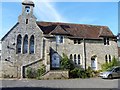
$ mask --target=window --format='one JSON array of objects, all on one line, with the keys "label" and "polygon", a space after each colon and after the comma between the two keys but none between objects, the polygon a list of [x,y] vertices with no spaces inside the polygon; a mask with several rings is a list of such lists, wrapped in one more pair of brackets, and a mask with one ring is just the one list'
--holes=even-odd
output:
[{"label": "window", "polygon": [[60,36],[60,43],[63,43],[63,36]]},{"label": "window", "polygon": [[71,53],[70,58],[71,61],[73,58]]},{"label": "window", "polygon": [[26,19],[26,24],[28,24],[28,19]]},{"label": "window", "polygon": [[30,39],[30,54],[33,54],[34,52],[34,36],[32,35]]},{"label": "window", "polygon": [[74,56],[74,63],[77,64],[76,59],[76,53]]},{"label": "window", "polygon": [[106,63],[111,62],[111,55],[106,55],[105,58]]},{"label": "window", "polygon": [[78,55],[78,64],[80,64],[80,55]]},{"label": "window", "polygon": [[111,56],[109,54],[109,62],[111,62]]},{"label": "window", "polygon": [[81,43],[79,39],[78,42],[79,45]]},{"label": "window", "polygon": [[62,43],[63,43],[64,37],[62,36],[56,36],[56,42],[57,44]]},{"label": "window", "polygon": [[108,59],[106,54],[105,56],[105,60],[107,64],[108,63]]},{"label": "window", "polygon": [[74,44],[77,44],[77,40],[74,40]]},{"label": "window", "polygon": [[79,39],[75,39],[74,42],[74,44],[81,44],[81,41]]},{"label": "window", "polygon": [[24,8],[26,9],[26,13],[30,13],[30,8],[31,7],[27,6]]},{"label": "window", "polygon": [[109,45],[109,38],[104,38],[104,45]]},{"label": "window", "polygon": [[21,53],[21,49],[22,39],[21,35],[18,35],[17,40],[16,53],[18,53],[16,54]]},{"label": "window", "polygon": [[28,37],[29,36],[25,35],[23,43],[23,52],[24,54],[28,52]]},{"label": "window", "polygon": [[107,38],[107,42],[106,40],[107,45],[109,45],[109,38]]}]

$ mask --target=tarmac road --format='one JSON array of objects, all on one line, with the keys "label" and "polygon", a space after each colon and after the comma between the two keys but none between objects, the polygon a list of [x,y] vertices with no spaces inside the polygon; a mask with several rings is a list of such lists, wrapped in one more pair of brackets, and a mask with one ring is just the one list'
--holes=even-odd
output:
[{"label": "tarmac road", "polygon": [[[108,87],[108,90],[113,90],[110,88],[118,88],[118,86],[120,90],[120,79],[110,79],[112,80],[107,79],[95,78],[91,78],[89,79],[77,79],[61,80],[24,80],[26,79],[22,80],[0,80],[1,81],[1,85],[0,87],[4,89],[1,90],[5,90],[5,88],[11,88],[11,90],[19,90],[17,89],[13,89],[15,88],[30,88],[28,90],[32,90],[34,89],[30,89],[31,88],[34,88],[36,90],[40,90],[41,89],[40,88],[45,88],[49,90],[54,88],[55,89],[61,88],[63,90],[62,88],[69,88],[67,89],[74,88],[105,88],[107,89]],[[36,89],[38,88],[39,88],[39,89]]]}]

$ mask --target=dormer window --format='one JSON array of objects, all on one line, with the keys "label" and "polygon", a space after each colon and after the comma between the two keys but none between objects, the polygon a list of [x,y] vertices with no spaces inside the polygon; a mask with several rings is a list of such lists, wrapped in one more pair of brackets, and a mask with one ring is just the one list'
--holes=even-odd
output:
[{"label": "dormer window", "polygon": [[64,37],[59,35],[57,35],[56,38],[56,43],[59,44],[64,42]]},{"label": "dormer window", "polygon": [[26,13],[30,13],[30,8],[31,7],[27,6],[24,8],[26,9]]}]

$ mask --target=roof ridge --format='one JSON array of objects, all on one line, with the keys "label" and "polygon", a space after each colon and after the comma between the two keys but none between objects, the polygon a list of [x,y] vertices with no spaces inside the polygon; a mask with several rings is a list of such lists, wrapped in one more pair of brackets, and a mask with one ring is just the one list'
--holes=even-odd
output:
[{"label": "roof ridge", "polygon": [[38,23],[42,22],[45,23],[50,23],[57,24],[61,24],[74,25],[82,25],[91,26],[95,26],[102,27],[100,26],[104,27],[108,27],[109,26],[102,25],[98,25],[86,24],[81,24],[68,22],[56,22],[44,21],[35,21]]}]

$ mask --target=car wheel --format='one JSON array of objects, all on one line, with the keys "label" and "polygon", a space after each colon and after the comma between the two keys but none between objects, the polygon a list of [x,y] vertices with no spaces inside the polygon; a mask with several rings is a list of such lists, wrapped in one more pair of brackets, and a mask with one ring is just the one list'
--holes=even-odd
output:
[{"label": "car wheel", "polygon": [[108,76],[108,79],[112,79],[113,78],[111,74]]}]

